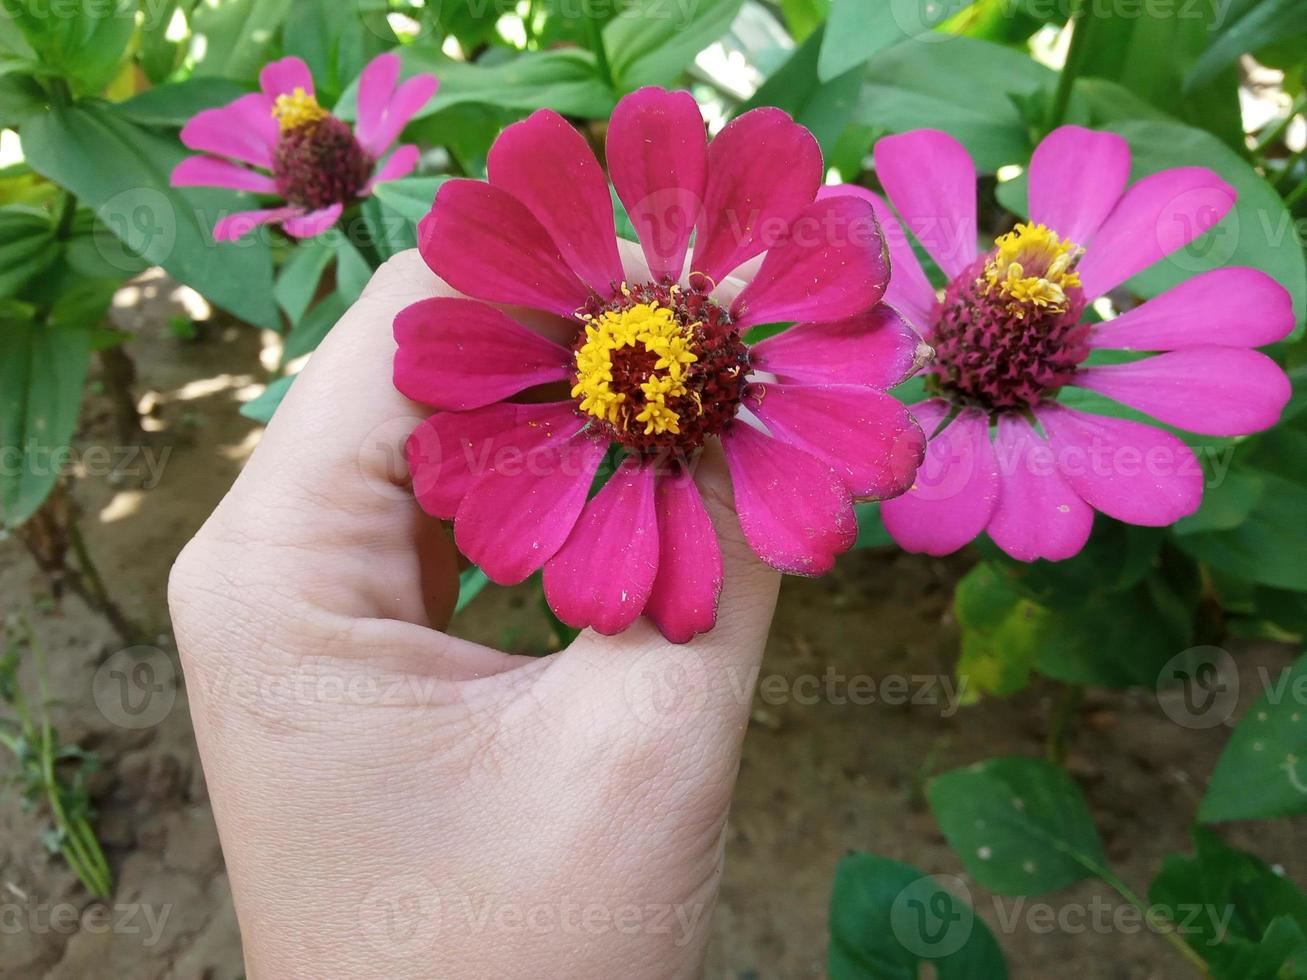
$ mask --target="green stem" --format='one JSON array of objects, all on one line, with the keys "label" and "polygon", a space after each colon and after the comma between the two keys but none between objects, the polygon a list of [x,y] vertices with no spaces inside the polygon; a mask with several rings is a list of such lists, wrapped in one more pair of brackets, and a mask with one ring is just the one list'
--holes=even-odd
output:
[{"label": "green stem", "polygon": [[1296,117],[1307,107],[1307,93],[1299,95],[1294,101],[1288,112],[1261,136],[1256,143],[1253,151],[1255,155],[1259,156],[1280,139]]},{"label": "green stem", "polygon": [[1286,159],[1284,167],[1271,183],[1278,190],[1283,191],[1289,188],[1294,171],[1307,153],[1307,145]]},{"label": "green stem", "polygon": [[603,27],[596,16],[587,16],[591,35],[592,47],[596,60],[597,68],[601,78],[609,88],[615,91],[617,86],[608,57],[603,37]]},{"label": "green stem", "polygon": [[1074,83],[1082,70],[1088,50],[1088,40],[1092,18],[1088,16],[1085,0],[1079,0],[1074,7],[1067,27],[1072,33],[1066,59],[1060,75],[1047,127],[1049,131],[1058,127],[1064,122],[1069,105]]},{"label": "green stem", "polygon": [[1067,684],[1064,688],[1052,718],[1046,746],[1046,753],[1048,760],[1059,766],[1065,763],[1073,721],[1083,699],[1084,687],[1074,684]]},{"label": "green stem", "polygon": [[70,192],[65,191],[61,201],[61,209],[56,230],[56,238],[60,241],[65,241],[70,238],[77,208],[77,197]]},{"label": "green stem", "polygon": [[1305,177],[1292,192],[1289,193],[1284,199],[1284,203],[1287,209],[1291,209],[1301,200],[1307,195],[1307,177]]},{"label": "green stem", "polygon": [[1145,920],[1191,964],[1201,976],[1209,976],[1208,963],[1186,943],[1180,935],[1175,932],[1173,925],[1170,921],[1157,915],[1127,884],[1107,867],[1093,867],[1094,872],[1123,898],[1144,915]]}]

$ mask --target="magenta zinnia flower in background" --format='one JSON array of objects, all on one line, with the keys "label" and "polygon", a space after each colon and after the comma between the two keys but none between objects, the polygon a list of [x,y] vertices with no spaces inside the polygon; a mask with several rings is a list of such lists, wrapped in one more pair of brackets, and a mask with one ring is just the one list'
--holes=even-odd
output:
[{"label": "magenta zinnia flower in background", "polygon": [[221,219],[213,229],[216,241],[235,240],[262,224],[277,223],[292,237],[314,237],[333,226],[347,205],[369,194],[376,184],[405,177],[414,169],[420,153],[415,145],[402,145],[386,156],[405,125],[433,97],[439,82],[430,74],[417,75],[397,86],[401,61],[389,52],[372,60],[360,75],[355,129],[317,104],[312,76],[304,61],[291,56],[265,66],[260,75],[261,92],[246,95],[223,107],[201,111],[182,128],[182,143],[207,155],[185,158],[172,173],[173,186],[217,186],[282,197],[281,207],[234,213]]},{"label": "magenta zinnia flower in background", "polygon": [[[886,300],[901,309],[937,352],[926,383],[932,398],[912,407],[931,441],[914,488],[881,508],[886,530],[905,549],[939,555],[953,552],[986,531],[1002,550],[1021,561],[1065,559],[1079,552],[1089,535],[1095,510],[1127,523],[1163,527],[1194,511],[1202,501],[1203,471],[1188,446],[1159,427],[1085,412],[1057,403],[1062,386],[1086,388],[1183,430],[1222,437],[1251,433],[1273,425],[1290,395],[1289,379],[1271,359],[1251,349],[1282,339],[1295,321],[1288,292],[1267,275],[1253,268],[1223,268],[1203,273],[1106,323],[1081,322],[1085,306],[1211,228],[1234,204],[1235,191],[1208,169],[1187,167],[1152,174],[1127,187],[1131,160],[1124,138],[1068,125],[1053,132],[1037,147],[1028,172],[1030,222],[997,239],[993,250],[977,254],[975,168],[965,148],[944,132],[922,130],[884,138],[875,146],[875,168],[894,208],[951,281],[938,298],[895,217],[881,199],[859,187],[829,188],[871,201],[885,230],[895,269]],[[1085,366],[1090,351],[1101,348],[1158,353],[1126,363]]]},{"label": "magenta zinnia flower in background", "polygon": [[[758,556],[787,573],[820,574],[856,539],[853,499],[891,497],[910,485],[925,439],[906,409],[884,391],[913,373],[925,348],[903,318],[879,303],[890,269],[871,205],[855,198],[816,200],[824,166],[813,136],[778,109],[757,109],[728,124],[709,146],[697,104],[688,93],[645,88],[620,100],[608,129],[606,155],[612,181],[638,232],[645,261],[623,261],[614,232],[613,208],[603,171],[582,136],[555,112],[541,111],[507,129],[489,151],[488,182],[455,179],[443,185],[420,229],[420,250],[433,271],[471,299],[435,298],[411,306],[396,319],[395,384],[409,398],[442,410],[417,428],[406,447],[416,493],[427,512],[453,521],[457,546],[498,583],[516,583],[543,567],[546,596],[563,622],[615,634],[644,612],[674,642],[712,628],[723,571],[717,540],[690,471],[705,442],[721,439],[743,533]],[[745,287],[729,302],[715,284],[762,254]],[[614,476],[588,501],[594,476],[611,445],[624,453]],[[744,339],[760,323],[800,322],[753,346]],[[510,401],[527,390],[553,384],[553,401]]]}]

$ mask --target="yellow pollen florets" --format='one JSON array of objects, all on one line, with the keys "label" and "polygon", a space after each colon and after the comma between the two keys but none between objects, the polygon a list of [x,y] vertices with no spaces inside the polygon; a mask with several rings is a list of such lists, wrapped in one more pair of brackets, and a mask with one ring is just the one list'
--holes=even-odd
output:
[{"label": "yellow pollen florets", "polygon": [[1073,267],[1084,251],[1081,247],[1041,224],[1020,223],[1010,232],[996,239],[996,250],[985,264],[982,280],[988,290],[996,289],[1010,300],[1009,308],[1016,317],[1023,317],[1028,310],[1058,314],[1067,309],[1067,291],[1080,286],[1080,279]]},{"label": "yellow pollen florets", "polygon": [[278,122],[282,133],[326,117],[329,113],[319,105],[314,95],[309,93],[302,87],[296,87],[292,93],[277,96],[271,114]]},{"label": "yellow pollen florets", "polygon": [[[651,303],[641,303],[621,311],[610,311],[586,318],[586,342],[575,354],[577,380],[570,394],[581,399],[580,410],[621,428],[643,422],[645,435],[680,432],[680,417],[666,402],[688,394],[684,382],[687,365],[696,362],[697,356],[689,349],[690,329],[679,324],[671,309]],[[631,419],[626,393],[613,390],[613,354],[627,348],[635,348],[656,356],[647,378],[639,386],[644,396],[644,407]]]}]

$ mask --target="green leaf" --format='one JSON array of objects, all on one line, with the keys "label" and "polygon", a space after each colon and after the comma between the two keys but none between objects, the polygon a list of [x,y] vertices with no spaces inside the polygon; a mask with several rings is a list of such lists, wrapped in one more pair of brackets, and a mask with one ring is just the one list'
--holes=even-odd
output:
[{"label": "green leaf", "polygon": [[992,934],[967,901],[966,886],[956,877],[942,881],[902,862],[869,853],[854,853],[842,859],[835,872],[830,905],[830,940],[826,972],[830,980],[917,980],[924,965],[930,963],[938,980],[1005,980],[1008,974],[1004,958]]},{"label": "green leaf", "polygon": [[27,281],[50,265],[59,255],[60,247],[55,238],[55,230],[45,212],[19,205],[0,208],[0,298],[12,296],[25,285]]},{"label": "green leaf", "polygon": [[1267,686],[1259,700],[1242,719],[1224,748],[1199,809],[1198,819],[1205,823],[1242,819],[1262,819],[1307,813],[1307,656],[1303,656],[1286,672],[1267,680]]},{"label": "green leaf", "polygon": [[434,177],[411,177],[379,184],[374,188],[374,193],[389,209],[415,225],[423,219],[431,211],[436,194],[442,184],[451,178],[446,176]]},{"label": "green leaf", "polygon": [[330,330],[349,308],[352,302],[338,292],[332,292],[313,307],[303,318],[298,321],[287,335],[284,342],[281,361],[282,368],[291,361],[313,351]]},{"label": "green leaf", "polygon": [[1185,77],[1184,86],[1186,92],[1192,92],[1209,83],[1218,73],[1237,62],[1241,55],[1277,41],[1307,32],[1307,7],[1299,0],[1264,0],[1255,5],[1241,18],[1218,36],[1196,61]]},{"label": "green leaf", "polygon": [[1257,476],[1263,489],[1245,519],[1229,529],[1200,531],[1177,536],[1176,543],[1186,553],[1227,573],[1268,586],[1297,591],[1307,591],[1307,563],[1302,560],[1307,551],[1307,528],[1301,518],[1307,511],[1307,486],[1279,475],[1265,473]]},{"label": "green leaf", "polygon": [[459,595],[455,610],[455,614],[465,609],[484,589],[490,581],[484,572],[478,566],[471,566],[460,573]]},{"label": "green leaf", "polygon": [[277,379],[268,384],[264,391],[240,407],[240,415],[266,425],[271,419],[276,410],[288,392],[296,376],[290,376]]},{"label": "green leaf", "polygon": [[200,111],[228,104],[249,91],[247,87],[230,79],[213,77],[193,77],[186,80],[155,86],[114,106],[120,115],[144,126],[168,127],[179,128]]},{"label": "green leaf", "polygon": [[62,77],[79,93],[92,94],[100,92],[115,76],[135,28],[136,0],[117,0],[105,3],[72,3],[54,9],[44,0],[0,0],[0,20],[11,20],[37,55],[42,73]]},{"label": "green leaf", "polygon": [[[1171,911],[1179,935],[1210,964],[1216,980],[1290,980],[1304,975],[1300,972],[1279,972],[1282,966],[1295,958],[1300,966],[1307,962],[1307,947],[1302,938],[1307,932],[1307,897],[1291,882],[1253,855],[1228,846],[1209,830],[1196,826],[1193,831],[1197,851],[1193,857],[1170,855],[1148,890],[1149,903]],[[1184,916],[1183,911],[1201,909],[1203,914]]]},{"label": "green leaf", "polygon": [[62,289],[50,310],[49,323],[54,328],[80,328],[89,330],[97,327],[104,321],[113,298],[121,284],[117,279],[97,279],[75,278],[71,287]]},{"label": "green leaf", "polygon": [[1256,472],[1231,469],[1226,478],[1206,487],[1199,511],[1178,521],[1171,529],[1174,534],[1179,535],[1236,529],[1248,519],[1264,493],[1266,481]]},{"label": "green leaf", "polygon": [[386,48],[386,40],[359,17],[367,8],[359,3],[343,5],[337,0],[301,0],[292,6],[282,32],[283,54],[297,56],[309,66],[320,100],[324,104],[333,104],[348,84],[358,77],[368,62]]},{"label": "green leaf", "polygon": [[956,671],[973,699],[979,691],[1005,696],[1028,686],[1043,632],[1047,629],[1049,616],[1047,611],[1020,593],[1006,576],[993,565],[983,563],[976,566],[958,583],[954,596],[954,611],[961,633],[961,652]]},{"label": "green leaf", "polygon": [[277,330],[280,321],[272,294],[271,258],[267,243],[256,237],[233,244],[216,244],[212,238],[213,222],[219,214],[240,208],[244,198],[224,190],[170,187],[169,177],[174,166],[186,155],[179,143],[140,128],[119,115],[111,105],[91,102],[55,108],[28,121],[22,135],[28,161],[37,172],[72,191],[94,209],[99,220],[123,240],[129,249],[162,266],[178,280],[200,291],[209,301],[254,324]]},{"label": "green leaf", "polygon": [[893,547],[895,543],[884,526],[881,514],[879,501],[855,504],[855,513],[858,529],[857,538],[854,545],[855,549],[874,547]]},{"label": "green leaf", "polygon": [[61,475],[60,459],[75,430],[90,357],[90,334],[84,330],[47,328],[34,323],[5,320],[0,322],[0,447],[3,451],[4,465],[0,467],[0,524],[11,527],[22,524],[39,508]]},{"label": "green leaf", "polygon": [[927,785],[927,796],[936,821],[971,876],[984,887],[1005,895],[1032,895],[1060,889],[1102,871],[1107,860],[1082,793],[1066,772],[1045,760],[1017,757],[996,758],[938,776]]},{"label": "green leaf", "polygon": [[899,132],[926,127],[945,130],[966,145],[980,171],[992,171],[1003,165],[1027,161],[1032,148],[1028,126],[1012,96],[1029,96],[1053,82],[1054,74],[1022,52],[971,38],[942,35],[939,43],[907,43],[882,51],[869,62],[857,117],[868,125]]},{"label": "green leaf", "polygon": [[664,85],[676,79],[690,64],[698,53],[727,32],[740,9],[742,0],[700,0],[688,5],[669,4],[662,0],[632,0],[603,30],[604,43],[615,80],[623,91],[631,91],[644,85]]},{"label": "green leaf", "polygon": [[830,10],[831,0],[780,0],[781,11],[787,28],[796,41],[801,43],[805,40],[821,26]]},{"label": "green leaf", "polygon": [[25,118],[44,109],[48,99],[45,92],[34,78],[18,74],[0,75],[0,127],[13,128],[21,125]]},{"label": "green leaf", "polygon": [[193,13],[190,21],[193,37],[193,49],[196,42],[203,43],[203,57],[196,66],[195,74],[201,76],[220,76],[228,78],[253,80],[267,60],[276,33],[291,8],[293,0],[227,0],[218,5],[201,4]]},{"label": "green leaf", "polygon": [[292,325],[299,322],[315,295],[323,273],[332,260],[334,252],[322,235],[299,243],[281,269],[278,275],[275,288],[276,299]]},{"label": "green leaf", "polygon": [[97,220],[93,210],[79,206],[70,236],[65,243],[64,258],[75,273],[87,278],[125,280],[147,269],[150,263],[127,249],[123,241]]},{"label": "green leaf", "polygon": [[344,234],[328,236],[330,246],[335,252],[337,259],[337,289],[344,300],[351,304],[357,300],[371,278],[373,270],[358,250]]},{"label": "green leaf", "polygon": [[[153,85],[159,85],[171,74],[181,60],[182,44],[168,39],[167,34],[174,14],[178,8],[178,0],[155,0],[146,6],[146,15],[141,27],[137,58],[143,72]],[[188,0],[188,7],[195,5]]]},{"label": "green leaf", "polygon": [[933,28],[970,5],[973,0],[941,0],[931,3],[905,3],[888,0],[873,3],[866,0],[833,0],[819,62],[818,75],[823,82],[829,81],[850,70],[859,67],[880,51],[910,39],[919,45],[926,45],[936,38],[929,36]]}]

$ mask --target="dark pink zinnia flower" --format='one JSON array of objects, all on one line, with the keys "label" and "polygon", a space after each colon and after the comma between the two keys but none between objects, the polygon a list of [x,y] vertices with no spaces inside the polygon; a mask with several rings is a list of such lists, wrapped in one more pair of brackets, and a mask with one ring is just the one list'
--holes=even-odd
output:
[{"label": "dark pink zinnia flower", "polygon": [[[951,280],[939,298],[885,201],[860,188],[831,188],[871,201],[885,230],[896,272],[885,299],[905,313],[937,351],[926,385],[932,397],[912,408],[931,440],[914,488],[882,506],[885,527],[908,551],[949,554],[986,531],[999,547],[1017,560],[1065,559],[1079,552],[1089,536],[1094,510],[1135,525],[1165,526],[1198,509],[1203,491],[1203,471],[1188,446],[1164,430],[1140,422],[1082,412],[1057,402],[1063,386],[1086,388],[1183,430],[1222,437],[1246,434],[1274,425],[1291,392],[1287,376],[1271,359],[1250,348],[1281,340],[1295,324],[1288,291],[1256,268],[1224,268],[1205,272],[1106,323],[1081,322],[1086,306],[1213,226],[1234,205],[1235,191],[1207,168],[1183,167],[1152,174],[1127,187],[1131,159],[1122,137],[1068,125],[1053,132],[1037,148],[1028,171],[1030,224],[1019,224],[982,255],[976,249],[976,172],[966,149],[944,132],[921,130],[881,139],[875,149],[876,170],[894,208]],[[1158,353],[1125,363],[1085,365],[1095,348]]]},{"label": "dark pink zinnia flower", "polygon": [[[778,109],[756,109],[731,122],[709,145],[697,105],[688,93],[645,88],[620,100],[608,129],[606,155],[612,181],[640,236],[644,261],[619,253],[608,182],[583,137],[555,112],[541,111],[505,130],[489,152],[488,181],[454,180],[444,184],[420,229],[420,250],[434,272],[471,299],[435,298],[411,306],[396,319],[395,386],[410,398],[442,410],[417,428],[406,448],[418,498],[428,513],[454,521],[457,545],[497,583],[516,583],[543,566],[545,594],[563,622],[615,634],[645,612],[672,641],[683,642],[713,626],[723,570],[718,543],[690,471],[706,441],[721,440],[743,532],[756,554],[782,571],[820,575],[856,538],[853,499],[891,497],[910,485],[925,439],[906,409],[884,391],[913,373],[925,348],[903,319],[879,302],[888,280],[888,260],[871,205],[855,198],[816,199],[824,168],[814,137]],[[623,456],[614,476],[588,500],[599,464],[613,445]],[[755,325],[800,321],[757,345],[744,340]],[[731,301],[717,285],[748,262],[747,283]],[[508,400],[540,385],[554,385],[553,402]]]},{"label": "dark pink zinnia flower", "polygon": [[400,58],[388,52],[373,59],[359,76],[357,122],[353,128],[317,104],[312,76],[303,61],[291,56],[265,66],[260,75],[261,92],[248,94],[223,107],[202,111],[189,121],[179,136],[186,146],[207,154],[186,158],[172,171],[173,186],[217,186],[282,197],[282,207],[234,213],[218,221],[212,234],[219,242],[238,239],[259,225],[277,223],[290,235],[308,239],[333,227],[347,205],[369,194],[376,184],[401,178],[411,173],[420,155],[417,146],[403,145],[385,157],[406,124],[433,96],[439,83],[431,74],[418,75],[398,85]]}]

